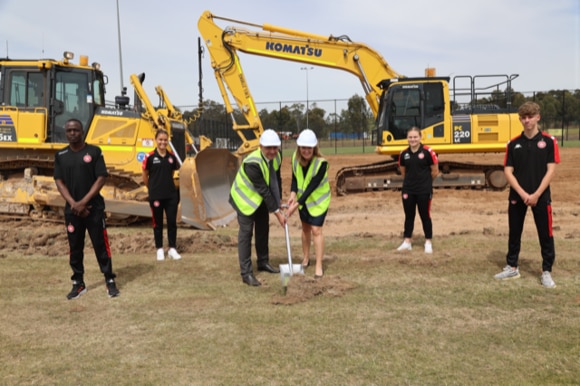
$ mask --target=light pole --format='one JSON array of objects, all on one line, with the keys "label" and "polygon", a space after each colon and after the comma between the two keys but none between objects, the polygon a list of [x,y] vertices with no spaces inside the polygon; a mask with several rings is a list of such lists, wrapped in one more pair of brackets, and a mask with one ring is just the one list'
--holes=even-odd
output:
[{"label": "light pole", "polygon": [[309,67],[301,67],[301,70],[305,70],[306,72],[306,128],[309,128],[308,122],[309,108],[309,94],[308,75],[308,71],[313,69],[315,68],[311,66]]}]

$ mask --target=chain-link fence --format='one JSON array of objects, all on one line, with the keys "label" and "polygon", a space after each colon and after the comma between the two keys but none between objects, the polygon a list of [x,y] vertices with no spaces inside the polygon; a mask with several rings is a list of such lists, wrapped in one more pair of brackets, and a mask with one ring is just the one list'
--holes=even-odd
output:
[{"label": "chain-link fence", "polygon": [[[264,129],[271,128],[280,134],[282,141],[282,148],[295,148],[295,139],[299,132],[306,128],[312,129],[318,136],[321,148],[327,153],[371,153],[375,151],[376,141],[374,127],[374,117],[363,98],[361,104],[353,106],[352,99],[265,102],[256,103]],[[563,147],[568,141],[580,141],[580,109],[579,91],[561,91],[563,98],[557,100],[558,92],[530,92],[520,93],[519,104],[527,100],[534,100],[542,105],[542,127],[558,138]],[[233,128],[232,116],[227,115],[223,106],[221,114],[202,114],[190,127],[195,137],[203,135],[211,139],[215,147],[235,150],[243,143]],[[244,135],[249,139],[253,138],[252,130],[244,130]],[[245,124],[242,114],[233,114],[239,118],[238,124]],[[569,93],[565,99],[563,93]]]}]

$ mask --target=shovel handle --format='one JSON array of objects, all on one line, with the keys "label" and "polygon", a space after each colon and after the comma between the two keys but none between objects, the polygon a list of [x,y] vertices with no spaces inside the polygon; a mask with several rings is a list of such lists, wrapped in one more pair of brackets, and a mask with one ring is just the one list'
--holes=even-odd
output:
[{"label": "shovel handle", "polygon": [[291,253],[290,240],[288,226],[287,222],[285,225],[285,233],[287,250],[288,260],[290,275],[291,277],[293,274],[293,269]]}]

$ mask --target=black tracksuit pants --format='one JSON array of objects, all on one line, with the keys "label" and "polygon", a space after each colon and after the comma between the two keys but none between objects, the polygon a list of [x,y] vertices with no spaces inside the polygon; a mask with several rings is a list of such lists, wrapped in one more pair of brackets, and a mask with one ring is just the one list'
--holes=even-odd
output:
[{"label": "black tracksuit pants", "polygon": [[432,197],[432,193],[426,194],[412,194],[404,192],[402,194],[402,199],[405,216],[404,229],[404,238],[411,238],[413,233],[416,212],[418,210],[422,223],[425,239],[432,239],[433,234],[432,225],[432,221],[430,215],[430,210]]},{"label": "black tracksuit pants", "polygon": [[104,213],[101,211],[91,211],[88,217],[84,218],[71,214],[65,214],[65,222],[70,250],[69,257],[69,262],[73,272],[71,279],[77,281],[84,281],[84,258],[85,236],[88,231],[98,263],[101,271],[107,280],[116,277],[112,269],[112,264],[110,248],[107,232]]},{"label": "black tracksuit pants", "polygon": [[[552,209],[550,200],[542,202],[538,202],[536,206],[531,207],[540,244],[542,259],[542,270],[551,272],[555,259],[555,249],[552,228]],[[528,206],[520,199],[510,201],[508,209],[509,234],[508,247],[508,252],[506,258],[508,266],[517,267],[521,245],[521,237]]]},{"label": "black tracksuit pants", "polygon": [[152,221],[154,234],[155,246],[158,250],[163,247],[163,227],[164,213],[167,221],[167,230],[168,244],[170,248],[176,248],[177,226],[177,215],[180,198],[178,192],[173,197],[168,199],[154,200],[150,201],[150,206],[152,213]]}]

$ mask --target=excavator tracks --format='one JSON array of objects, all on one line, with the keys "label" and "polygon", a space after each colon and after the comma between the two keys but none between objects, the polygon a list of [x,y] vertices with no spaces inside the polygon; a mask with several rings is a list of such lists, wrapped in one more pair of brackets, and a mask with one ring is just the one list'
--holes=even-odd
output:
[{"label": "excavator tracks", "polygon": [[[339,170],[336,175],[336,193],[340,196],[371,191],[398,190],[402,188],[403,178],[398,169],[398,162],[393,160],[387,160],[371,164],[345,167]],[[447,161],[439,162],[440,175],[433,182],[434,188],[460,188],[502,190],[508,185],[503,172],[503,165],[466,163]]]}]

